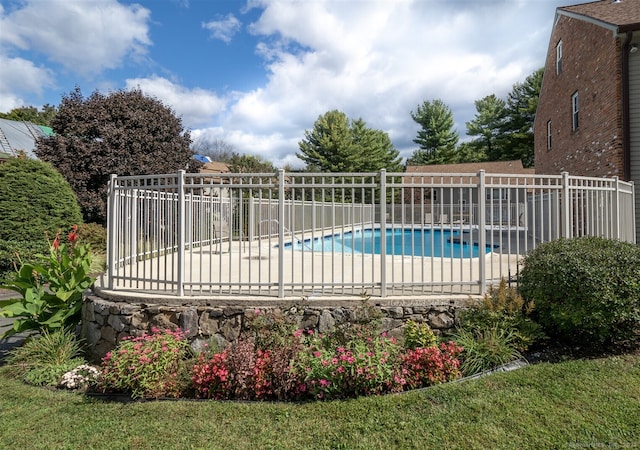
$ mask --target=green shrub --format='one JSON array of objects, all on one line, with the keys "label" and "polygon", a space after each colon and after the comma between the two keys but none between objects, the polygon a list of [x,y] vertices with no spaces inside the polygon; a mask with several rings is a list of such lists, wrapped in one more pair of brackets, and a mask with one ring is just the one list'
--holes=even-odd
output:
[{"label": "green shrub", "polygon": [[6,358],[7,370],[11,375],[21,378],[29,384],[41,386],[56,386],[63,375],[85,361],[80,356],[83,350],[82,341],[78,340],[73,332],[66,329],[62,329],[50,333],[45,331],[40,335],[35,335],[28,338],[23,345],[10,351]]},{"label": "green shrub", "polygon": [[151,334],[144,334],[138,337],[128,337],[123,339],[114,350],[106,354],[102,361],[102,377],[98,384],[98,388],[106,392],[114,391],[129,394],[135,398],[141,398],[180,397],[185,390],[190,388],[184,384],[188,378],[181,372],[189,367],[183,363],[194,355],[182,330],[161,330],[153,327]]},{"label": "green shrub", "polygon": [[68,183],[59,172],[55,170],[51,164],[41,161],[24,158],[12,158],[0,165],[0,240],[37,242],[46,241],[47,235],[52,239],[60,229],[67,230],[74,224],[82,223],[82,217],[75,194]]},{"label": "green shrub", "polygon": [[547,333],[569,344],[607,347],[612,344],[626,342],[636,345],[640,340],[640,246],[596,237],[561,239],[540,245],[525,257],[519,280],[519,289],[524,298],[535,303],[536,307],[534,314]]},{"label": "green shrub", "polygon": [[427,323],[417,323],[412,320],[408,320],[404,332],[404,347],[408,349],[425,348],[431,347],[437,345],[437,340],[435,335]]},{"label": "green shrub", "polygon": [[545,337],[541,327],[530,317],[534,309],[534,302],[526,302],[515,288],[508,286],[503,278],[497,287],[491,286],[485,294],[481,304],[462,313],[460,327],[473,333],[479,333],[492,328],[503,331],[507,335],[512,336],[511,341],[519,352],[525,351],[535,342]]},{"label": "green shrub", "polygon": [[295,322],[290,316],[286,316],[278,311],[264,311],[256,310],[246,316],[246,327],[255,335],[255,345],[262,350],[270,350],[288,345],[293,338],[293,334],[297,327]]},{"label": "green shrub", "polygon": [[38,241],[14,241],[0,240],[0,280],[15,278],[15,271],[21,267],[22,263],[27,261],[37,263],[41,262],[44,254],[48,253],[48,244],[44,238]]},{"label": "green shrub", "polygon": [[95,223],[85,223],[80,226],[78,230],[78,235],[81,241],[89,245],[93,254],[97,254],[106,253],[107,235],[106,228],[99,224]]}]

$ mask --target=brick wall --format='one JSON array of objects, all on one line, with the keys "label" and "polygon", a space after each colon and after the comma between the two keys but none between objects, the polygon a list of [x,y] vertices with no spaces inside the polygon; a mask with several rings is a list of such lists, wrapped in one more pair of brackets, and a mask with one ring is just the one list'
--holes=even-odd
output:
[{"label": "brick wall", "polygon": [[[535,168],[537,174],[557,174],[566,171],[573,175],[604,177],[623,176],[622,119],[622,97],[620,44],[611,31],[596,25],[561,15],[550,40],[534,130],[535,136]],[[579,95],[579,127],[575,132],[572,128],[572,96],[576,91]],[[556,75],[556,45],[561,38],[563,47],[562,72]],[[547,151],[547,123],[550,119],[552,124],[552,149]]]}]

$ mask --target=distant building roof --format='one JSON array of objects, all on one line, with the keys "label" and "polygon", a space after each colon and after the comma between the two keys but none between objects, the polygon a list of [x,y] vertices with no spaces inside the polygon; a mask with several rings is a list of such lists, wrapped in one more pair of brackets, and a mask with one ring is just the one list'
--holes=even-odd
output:
[{"label": "distant building roof", "polygon": [[39,138],[53,135],[52,129],[48,127],[43,127],[30,122],[16,121],[5,119],[0,119],[0,158],[7,159],[2,157],[2,153],[11,156],[18,156],[21,150],[30,158],[36,158],[34,151],[36,147],[36,139]]},{"label": "distant building roof", "polygon": [[597,21],[602,26],[609,28],[618,32],[623,32],[635,30],[640,30],[640,0],[601,0],[592,2],[557,8],[558,14],[576,17],[585,20]]},{"label": "distant building roof", "polygon": [[468,178],[465,178],[468,182],[475,183],[479,180],[477,174],[480,170],[484,170],[486,174],[511,175],[535,175],[535,168],[523,168],[521,160],[516,160],[512,161],[499,161],[468,163],[433,165],[407,166],[406,170],[406,174],[403,178],[405,183],[414,183],[423,181],[422,174],[429,174],[429,182],[436,183],[449,183],[458,175],[472,175]]},{"label": "distant building roof", "polygon": [[211,161],[212,162],[207,162],[200,168],[199,173],[229,173],[231,172],[227,164],[223,162],[219,162]]},{"label": "distant building roof", "polygon": [[534,174],[536,169],[530,168],[524,168],[520,159],[512,161],[497,161],[453,164],[431,165],[423,165],[407,166],[406,173],[450,174],[455,173],[474,174],[483,169],[486,173],[523,174]]}]

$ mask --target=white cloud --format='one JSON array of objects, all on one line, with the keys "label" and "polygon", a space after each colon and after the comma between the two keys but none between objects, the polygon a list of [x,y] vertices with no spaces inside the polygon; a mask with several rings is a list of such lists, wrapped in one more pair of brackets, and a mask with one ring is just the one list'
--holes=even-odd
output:
[{"label": "white cloud", "polygon": [[84,75],[93,75],[105,70],[119,67],[127,57],[139,57],[144,56],[151,42],[148,36],[148,23],[151,11],[138,5],[123,5],[114,0],[104,0],[84,1],[76,0],[54,1],[26,1],[22,7],[0,18],[0,27],[2,31],[2,42],[24,51],[28,50],[46,55],[47,58],[63,66],[72,72]]},{"label": "white cloud", "polygon": [[[261,41],[257,49],[266,61],[269,77],[267,84],[243,95],[233,105],[223,126],[229,138],[248,152],[259,145],[274,160],[284,160],[286,152],[294,153],[305,129],[310,129],[318,116],[332,109],[342,110],[351,118],[361,117],[372,127],[386,131],[405,156],[410,156],[417,127],[408,114],[425,100],[440,98],[452,108],[459,133],[464,136],[466,123],[475,113],[473,101],[493,93],[504,98],[515,82],[519,82],[543,64],[553,12],[553,2],[515,2],[493,1],[479,3],[465,2],[463,8],[454,7],[447,2],[392,1],[339,2],[327,0],[308,2],[289,2],[263,0],[252,2],[250,6],[264,8],[259,18],[249,28]],[[523,24],[536,13],[546,26],[530,32],[538,40],[535,55],[521,49],[531,47],[531,42],[523,43]]]},{"label": "white cloud", "polygon": [[200,88],[188,89],[161,77],[153,76],[148,78],[139,78],[126,80],[126,89],[133,89],[138,88],[144,93],[160,100],[166,105],[171,107],[178,115],[182,117],[183,125],[188,128],[205,125],[212,122],[214,117],[224,111],[226,101],[222,98],[218,97],[215,93]]},{"label": "white cloud", "polygon": [[20,95],[24,93],[33,93],[42,94],[45,88],[51,87],[54,85],[52,73],[48,69],[35,66],[32,62],[21,58],[10,58],[0,54],[0,67],[2,71],[2,76],[0,76],[0,111],[7,112],[17,107],[26,106]]},{"label": "white cloud", "polygon": [[229,43],[234,35],[241,29],[241,23],[234,15],[230,14],[220,20],[212,21],[203,23],[202,27],[210,31],[211,37],[217,39],[221,40],[226,43]]}]

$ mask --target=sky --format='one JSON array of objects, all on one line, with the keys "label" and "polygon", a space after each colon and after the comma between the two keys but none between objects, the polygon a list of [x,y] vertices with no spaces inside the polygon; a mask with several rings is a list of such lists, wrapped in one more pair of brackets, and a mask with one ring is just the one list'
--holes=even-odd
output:
[{"label": "sky", "polygon": [[440,99],[451,108],[457,132],[466,141],[466,123],[475,117],[475,101],[492,94],[506,100],[513,86],[544,65],[556,7],[582,2],[578,0],[111,0],[0,0],[0,113],[22,106],[59,105],[63,96],[78,86],[86,98],[96,90],[105,93],[121,89],[137,89],[161,101],[178,115],[194,141],[223,141],[239,153],[261,156],[279,167],[302,167],[298,143],[321,115],[336,108],[352,119],[362,118],[369,128],[385,131],[405,159],[418,147],[412,142],[419,128],[409,114],[425,101]]}]

